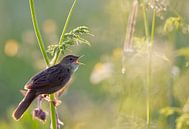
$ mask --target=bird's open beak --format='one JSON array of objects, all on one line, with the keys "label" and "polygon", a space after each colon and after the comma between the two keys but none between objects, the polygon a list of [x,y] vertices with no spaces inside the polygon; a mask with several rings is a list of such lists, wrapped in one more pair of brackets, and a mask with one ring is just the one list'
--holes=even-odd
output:
[{"label": "bird's open beak", "polygon": [[82,65],[86,65],[78,60],[83,57],[85,56],[83,54],[81,57],[80,55],[76,61],[76,64]]}]

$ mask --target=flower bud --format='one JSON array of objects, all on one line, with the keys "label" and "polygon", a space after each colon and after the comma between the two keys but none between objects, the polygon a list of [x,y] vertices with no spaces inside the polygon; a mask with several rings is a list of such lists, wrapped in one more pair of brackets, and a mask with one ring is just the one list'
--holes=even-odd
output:
[{"label": "flower bud", "polygon": [[46,112],[45,112],[40,108],[35,108],[33,112],[33,117],[38,119],[44,122],[46,119]]}]

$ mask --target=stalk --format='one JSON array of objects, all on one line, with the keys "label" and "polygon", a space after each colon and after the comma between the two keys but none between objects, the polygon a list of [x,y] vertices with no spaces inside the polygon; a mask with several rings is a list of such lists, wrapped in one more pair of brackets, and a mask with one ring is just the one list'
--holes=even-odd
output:
[{"label": "stalk", "polygon": [[144,24],[145,34],[146,40],[148,45],[147,46],[147,60],[146,64],[147,62],[146,67],[146,122],[148,129],[150,126],[149,127],[150,123],[150,90],[151,80],[150,82],[151,78],[151,69],[150,50],[148,49],[152,49],[148,47],[150,47],[149,42],[150,37],[149,34],[149,27],[146,11],[146,7],[144,1],[143,2],[143,7],[142,5],[143,13]]},{"label": "stalk", "polygon": [[146,106],[147,118],[147,125],[149,129],[150,127],[150,111],[151,113],[150,106],[150,90],[152,83],[152,50],[154,43],[155,32],[156,16],[156,11],[154,8],[153,13],[152,25],[151,30],[151,39],[149,43],[148,41],[148,48],[147,52],[148,50],[147,54],[148,52],[147,59],[147,76],[146,80],[147,84],[147,106],[146,104],[147,108]]},{"label": "stalk", "polygon": [[142,5],[143,13],[144,24],[145,30],[145,35],[148,42],[149,39],[149,26],[146,12],[146,7],[144,1],[143,3],[143,7]]},{"label": "stalk", "polygon": [[35,7],[34,0],[29,0],[30,8],[31,16],[34,29],[38,42],[38,44],[40,48],[42,54],[47,66],[49,67],[50,66],[49,61],[47,54],[45,50],[44,43],[40,32],[39,29],[36,16],[35,11]]},{"label": "stalk", "polygon": [[127,52],[132,50],[133,48],[133,41],[132,41],[134,33],[136,20],[137,15],[138,11],[138,4],[139,6],[138,0],[133,0],[131,11],[129,16],[127,25],[125,38],[124,43],[124,50],[123,48],[124,53],[128,53]]},{"label": "stalk", "polygon": [[[57,123],[56,116],[56,110],[54,105],[53,102],[55,100],[55,96],[56,95],[52,94],[50,96],[50,102],[51,100],[50,107],[51,113],[52,127],[53,129],[57,129],[57,125],[56,121]],[[68,27],[68,25],[70,21],[71,16],[73,11],[73,9],[77,1],[78,0],[74,0],[74,1],[67,17],[62,33],[59,41],[59,45],[62,46],[64,40],[64,36]],[[56,64],[57,61],[61,52],[59,51],[58,51],[53,58],[52,63],[53,65]]]},{"label": "stalk", "polygon": [[147,52],[147,68],[146,75],[147,73],[146,78],[146,86],[147,84],[146,91],[147,95],[146,96],[146,122],[149,129],[150,123],[150,111],[151,113],[150,106],[150,94],[151,80],[151,48],[149,45]]},{"label": "stalk", "polygon": [[52,129],[57,129],[57,122],[56,111],[54,103],[53,103],[55,99],[54,94],[51,94],[50,97],[50,109],[51,123]]},{"label": "stalk", "polygon": [[154,42],[155,31],[156,17],[156,12],[155,8],[153,11],[153,15],[151,31],[151,38],[149,32],[149,27],[146,11],[146,7],[144,1],[143,2],[143,7],[142,5],[143,12],[144,24],[145,30],[145,34],[147,41],[147,63],[146,67],[147,65],[146,72],[146,94],[147,92],[146,99],[146,119],[147,127],[150,128],[150,111],[151,113],[150,104],[150,90],[152,83],[152,50]]},{"label": "stalk", "polygon": [[[73,10],[77,1],[78,0],[74,0],[74,1],[71,8],[70,9],[70,10],[66,19],[66,21],[62,32],[61,36],[59,40],[59,44],[58,42],[59,46],[62,46],[64,40],[64,36],[68,27],[68,25],[70,21]],[[53,58],[54,58],[53,63],[54,65],[56,63],[58,59],[61,52],[62,51],[58,51]],[[60,49],[62,49],[61,47]]]},{"label": "stalk", "polygon": [[[35,11],[35,7],[34,0],[29,0],[30,6],[31,16],[33,24],[33,25],[37,39],[38,40],[38,44],[39,46],[44,59],[45,59],[46,65],[49,67],[50,66],[49,61],[47,54],[45,50],[44,44],[40,33],[38,25],[36,16]],[[52,129],[57,129],[56,116],[56,112],[55,107],[53,103],[54,99],[54,95],[50,95],[51,102],[50,105],[51,123],[52,121]]]},{"label": "stalk", "polygon": [[151,32],[151,47],[153,47],[154,41],[155,31],[156,17],[156,10],[154,8],[153,15],[152,25]]}]

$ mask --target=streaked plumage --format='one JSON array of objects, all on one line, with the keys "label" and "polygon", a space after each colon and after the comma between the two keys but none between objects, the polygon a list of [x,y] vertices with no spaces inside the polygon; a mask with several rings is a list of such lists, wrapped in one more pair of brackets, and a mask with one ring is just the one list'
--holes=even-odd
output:
[{"label": "streaked plumage", "polygon": [[51,67],[48,68],[32,77],[26,84],[24,88],[28,91],[27,92],[25,96],[16,109],[13,113],[13,117],[17,120],[21,118],[23,114],[30,105],[34,99],[38,96],[42,94],[50,94],[55,92],[63,88],[70,79],[72,74],[75,72],[79,65],[78,61],[77,63],[79,57],[73,55],[69,55],[65,57],[64,57],[60,63]]}]

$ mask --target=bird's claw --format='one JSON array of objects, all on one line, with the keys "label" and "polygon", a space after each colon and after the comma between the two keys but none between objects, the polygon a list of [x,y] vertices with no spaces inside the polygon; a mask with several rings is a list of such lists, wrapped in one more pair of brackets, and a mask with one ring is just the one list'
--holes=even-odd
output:
[{"label": "bird's claw", "polygon": [[58,106],[63,102],[61,100],[56,99],[53,101],[52,102],[56,108]]},{"label": "bird's claw", "polygon": [[44,94],[42,95],[44,96],[42,96],[44,100],[47,100],[45,101],[50,102],[50,97],[48,95]]},{"label": "bird's claw", "polygon": [[48,102],[52,102],[54,105],[55,106],[57,107],[58,106],[62,103],[61,100],[56,99],[56,98],[52,101],[51,101],[49,96],[44,94],[45,95],[41,96],[42,98]]}]

